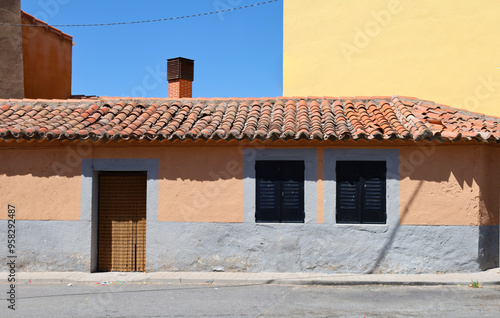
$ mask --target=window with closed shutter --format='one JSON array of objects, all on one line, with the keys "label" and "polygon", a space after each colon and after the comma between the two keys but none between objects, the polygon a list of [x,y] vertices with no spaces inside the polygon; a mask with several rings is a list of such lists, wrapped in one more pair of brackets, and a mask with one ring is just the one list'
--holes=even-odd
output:
[{"label": "window with closed shutter", "polygon": [[336,216],[337,223],[350,223],[375,224],[386,223],[386,161],[337,161],[336,168],[336,173],[337,177]]},{"label": "window with closed shutter", "polygon": [[286,161],[256,161],[256,222],[284,222],[297,223],[304,222],[304,161]]}]

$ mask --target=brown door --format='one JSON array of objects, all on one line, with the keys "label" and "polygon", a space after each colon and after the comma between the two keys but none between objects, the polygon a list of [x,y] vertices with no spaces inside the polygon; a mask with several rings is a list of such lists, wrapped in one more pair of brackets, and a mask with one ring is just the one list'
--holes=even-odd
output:
[{"label": "brown door", "polygon": [[145,172],[100,172],[99,177],[98,230],[98,271],[145,271],[146,228],[146,185],[147,177]]}]

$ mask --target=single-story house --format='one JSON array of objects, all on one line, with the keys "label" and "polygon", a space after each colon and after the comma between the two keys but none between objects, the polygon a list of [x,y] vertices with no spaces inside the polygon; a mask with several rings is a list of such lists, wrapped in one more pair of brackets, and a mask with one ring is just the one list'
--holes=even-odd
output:
[{"label": "single-story house", "polygon": [[[59,100],[0,100],[0,201],[4,211],[0,214],[1,240],[7,247],[8,204],[15,210],[16,251],[18,271],[210,271],[221,265],[226,271],[349,272],[420,273],[482,270],[499,266],[500,119],[453,108],[433,102],[402,96],[374,97],[304,97],[203,99],[199,98],[172,99],[94,98]],[[0,257],[6,259],[8,249],[1,249]],[[4,261],[2,271],[9,270]]]}]

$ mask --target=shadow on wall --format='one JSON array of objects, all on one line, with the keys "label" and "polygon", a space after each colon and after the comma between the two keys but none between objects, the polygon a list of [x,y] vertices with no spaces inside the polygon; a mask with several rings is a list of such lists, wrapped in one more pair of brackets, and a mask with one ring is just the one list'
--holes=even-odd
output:
[{"label": "shadow on wall", "polygon": [[[11,176],[31,175],[35,177],[73,177],[81,175],[81,160],[90,158],[145,159],[152,158],[159,159],[159,178],[164,180],[201,181],[211,181],[243,178],[243,147],[99,147],[105,142],[83,142],[55,148],[12,148],[0,151],[0,174]],[[400,149],[400,181],[407,179],[457,185],[463,190],[466,186],[470,188],[477,184],[481,191],[486,211],[491,214],[488,222],[498,224],[500,180],[500,166],[496,163],[500,155],[500,150],[492,147],[468,146],[445,147],[428,146],[424,147],[412,147],[408,150]],[[259,149],[255,148],[257,154]]]},{"label": "shadow on wall", "polygon": [[374,273],[381,265],[388,253],[392,248],[395,238],[408,212],[410,207],[414,201],[418,197],[418,193],[422,187],[424,182],[422,179],[418,184],[412,195],[410,200],[402,211],[400,211],[400,218],[399,222],[395,226],[395,228],[391,229],[391,232],[384,245],[380,253],[374,263],[371,269],[366,272],[369,273]]},{"label": "shadow on wall", "polygon": [[[476,224],[479,224],[478,251],[477,263],[482,270],[498,266],[499,256],[499,232],[500,188],[500,167],[497,163],[500,153],[500,149],[495,147],[475,146],[452,146],[444,147],[428,146],[426,147],[416,147],[411,150],[407,150],[400,158],[400,181],[407,179],[418,181],[418,185],[411,195],[405,207],[401,207],[400,214],[400,223],[404,224],[412,205],[417,202],[422,202],[422,196],[429,195],[429,190],[423,190],[423,183],[431,183],[440,184],[440,192],[432,194],[445,202],[456,203],[457,199],[465,197],[471,197],[475,202],[470,204],[472,209],[477,209],[478,213]],[[395,229],[378,261],[378,266],[390,246],[398,229]],[[420,195],[419,201],[414,199]],[[473,198],[472,190],[476,193]],[[477,212],[471,210],[471,214]]]},{"label": "shadow on wall", "polygon": [[[126,159],[139,158],[154,158],[159,160],[159,179],[174,181],[213,181],[233,179],[243,179],[243,148],[238,146],[232,147],[115,147],[100,147],[105,142],[81,142],[58,148],[12,148],[0,151],[0,175],[12,176],[55,177],[77,177],[81,175],[81,160],[91,158],[101,159],[108,158]],[[500,155],[500,150],[493,147],[467,146],[440,147],[436,146],[405,147],[400,149],[400,181],[411,180],[440,183],[458,190],[454,195],[460,195],[460,191],[477,185],[480,191],[481,201],[481,224],[498,224],[500,182],[500,166],[496,163]],[[441,193],[443,199],[451,199],[446,193]],[[260,149],[254,148],[257,154]]]},{"label": "shadow on wall", "polygon": [[[485,270],[497,267],[499,260],[499,229],[498,225],[479,225],[478,250],[477,262],[480,270]],[[367,273],[375,273],[380,269],[383,264],[384,260],[389,252],[394,250],[393,247],[397,235],[401,228],[401,225],[405,220],[412,205],[418,198],[418,194],[424,184],[424,180],[420,180],[417,186],[412,193],[411,198],[407,203],[405,207],[400,210],[400,221],[394,228],[390,229],[390,233],[383,246],[380,253]]]},{"label": "shadow on wall", "polygon": [[[81,175],[81,159],[158,159],[160,163],[159,170],[159,179],[175,181],[212,181],[232,179],[243,179],[243,149],[253,148],[256,156],[260,151],[269,147],[258,146],[260,148],[243,147],[236,145],[232,147],[225,146],[221,147],[204,147],[202,143],[193,144],[193,147],[166,146],[152,147],[140,147],[141,142],[129,147],[117,146],[113,143],[106,147],[104,142],[93,143],[89,142],[71,144],[70,146],[39,149],[31,148],[27,149],[19,148],[0,151],[0,162],[7,163],[0,169],[0,173],[10,176],[15,175],[31,175],[35,177],[76,177]],[[246,160],[253,160],[252,155]]]},{"label": "shadow on wall", "polygon": [[[236,182],[243,179],[243,161],[242,148],[237,147],[98,147],[94,144],[83,142],[66,147],[54,148],[12,148],[0,151],[0,176],[32,176],[31,184],[37,184],[36,178],[72,178],[81,176],[81,160],[85,158],[155,158],[159,160],[159,179],[169,181],[173,186],[176,182],[183,183],[182,187],[189,188],[191,180],[202,183],[206,182],[232,180]],[[482,269],[498,266],[498,233],[500,178],[500,166],[497,162],[500,155],[500,151],[497,147],[479,146],[427,146],[400,148],[400,181],[411,180],[416,182],[406,206],[400,208],[400,223],[404,224],[412,205],[424,199],[421,192],[427,182],[436,183],[452,186],[456,189],[464,191],[469,188],[478,186],[479,194],[478,200],[480,215],[479,224],[478,263]],[[399,226],[390,235],[381,254],[374,265],[374,270],[379,266],[394,242]],[[445,200],[453,200],[445,193],[437,193]]]},{"label": "shadow on wall", "polygon": [[499,227],[498,225],[494,225],[490,226],[480,226],[479,229],[478,254],[478,260],[477,260],[481,270],[485,270],[498,267],[499,265]]},{"label": "shadow on wall", "polygon": [[427,146],[425,147],[417,147],[404,153],[406,154],[400,157],[400,180],[407,178],[411,180],[420,180],[442,184],[441,193],[443,200],[449,200],[462,195],[457,186],[463,191],[469,190],[477,185],[479,192],[478,201],[480,216],[479,225],[499,225],[500,195],[500,166],[496,163],[500,157],[500,149],[493,147],[469,146],[451,146],[445,147]]}]

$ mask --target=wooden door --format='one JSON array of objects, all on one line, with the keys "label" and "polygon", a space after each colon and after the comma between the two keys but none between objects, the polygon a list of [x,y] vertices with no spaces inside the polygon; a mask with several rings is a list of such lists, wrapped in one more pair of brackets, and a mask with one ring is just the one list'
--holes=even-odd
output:
[{"label": "wooden door", "polygon": [[98,230],[98,271],[145,271],[146,240],[146,192],[147,176],[145,172],[100,172],[99,177]]}]

